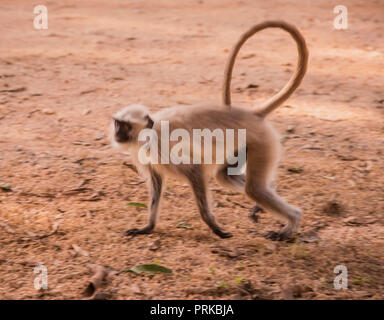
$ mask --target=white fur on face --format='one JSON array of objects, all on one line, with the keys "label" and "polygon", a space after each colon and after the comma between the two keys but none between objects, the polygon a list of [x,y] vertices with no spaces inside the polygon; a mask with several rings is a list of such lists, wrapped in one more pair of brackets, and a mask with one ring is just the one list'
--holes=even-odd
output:
[{"label": "white fur on face", "polygon": [[145,118],[149,113],[149,112],[146,106],[138,104],[134,104],[127,106],[113,115],[113,119],[125,122],[129,122],[141,124],[145,125],[147,121]]}]

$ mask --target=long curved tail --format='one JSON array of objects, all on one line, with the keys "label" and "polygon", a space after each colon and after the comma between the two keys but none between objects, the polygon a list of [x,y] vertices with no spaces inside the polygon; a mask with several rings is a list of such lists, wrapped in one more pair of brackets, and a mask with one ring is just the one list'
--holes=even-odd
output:
[{"label": "long curved tail", "polygon": [[230,85],[231,83],[232,73],[236,57],[240,49],[245,42],[256,33],[267,28],[280,28],[288,32],[296,42],[298,50],[298,62],[296,70],[288,82],[278,93],[268,100],[255,110],[255,113],[263,117],[267,116],[271,112],[284,102],[296,89],[300,84],[306,72],[308,59],[308,52],[305,40],[297,28],[283,21],[266,21],[252,27],[242,35],[231,51],[225,70],[223,88],[223,104],[230,108],[231,104]]}]

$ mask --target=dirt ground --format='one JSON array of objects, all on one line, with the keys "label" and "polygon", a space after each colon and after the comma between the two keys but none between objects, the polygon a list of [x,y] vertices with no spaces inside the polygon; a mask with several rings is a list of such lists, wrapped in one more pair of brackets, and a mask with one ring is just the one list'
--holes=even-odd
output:
[{"label": "dirt ground", "polygon": [[[100,290],[112,299],[384,299],[384,197],[383,155],[384,151],[384,42],[383,1],[277,0],[132,1],[112,0],[52,1],[2,0],[0,6],[0,243],[0,299],[83,299],[83,291],[91,277],[90,264],[106,266],[115,271],[105,282]],[[296,25],[306,38],[310,53],[308,73],[297,92],[271,116],[270,120],[281,134],[284,152],[278,171],[277,190],[287,200],[304,211],[299,237],[294,243],[274,242],[263,237],[268,231],[278,229],[281,223],[268,213],[261,213],[257,224],[248,217],[253,204],[249,199],[211,182],[214,212],[224,229],[235,234],[231,239],[218,239],[201,220],[188,185],[171,179],[166,189],[159,222],[153,234],[129,238],[123,236],[124,230],[144,225],[147,218],[146,209],[128,206],[129,202],[147,203],[148,196],[144,182],[130,167],[130,158],[109,146],[108,131],[111,114],[130,103],[145,103],[153,112],[175,104],[187,105],[203,101],[220,102],[223,70],[230,49],[240,34],[252,25],[267,19],[283,19]],[[267,29],[253,38],[243,48],[236,63],[232,88],[234,104],[253,106],[271,96],[284,85],[296,66],[296,49],[294,43],[285,32]],[[140,275],[124,272],[135,265],[156,263],[171,269],[173,274]],[[48,7],[48,30],[33,29],[33,7],[42,3]],[[349,24],[347,30],[335,30],[333,8],[341,3],[348,7]],[[40,262],[47,267],[49,290],[34,289],[34,267]],[[345,265],[348,271],[348,290],[335,290],[334,283],[336,265]]]}]

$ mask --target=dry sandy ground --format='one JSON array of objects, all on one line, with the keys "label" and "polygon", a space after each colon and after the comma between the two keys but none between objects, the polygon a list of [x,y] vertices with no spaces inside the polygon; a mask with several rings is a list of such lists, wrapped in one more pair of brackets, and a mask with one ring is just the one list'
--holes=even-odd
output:
[{"label": "dry sandy ground", "polygon": [[[33,28],[33,8],[39,1],[2,0],[0,6],[0,183],[4,190],[0,191],[0,299],[80,299],[91,274],[89,264],[108,266],[119,273],[107,279],[101,290],[111,299],[276,299],[287,298],[328,299],[382,299],[384,295],[383,265],[384,251],[384,179],[383,175],[384,131],[384,62],[383,1],[345,1],[349,11],[349,30],[338,31],[333,28],[333,8],[344,1],[289,0],[279,1],[244,0],[180,1],[124,1],[120,0],[42,1],[49,9],[49,29],[40,31]],[[221,225],[234,234],[234,238],[222,240],[213,235],[200,219],[189,188],[185,184],[171,180],[165,193],[160,220],[154,234],[132,238],[123,237],[123,231],[146,223],[146,210],[126,205],[130,202],[146,202],[148,198],[142,179],[128,166],[130,158],[111,149],[107,138],[110,115],[125,105],[139,102],[148,105],[152,111],[176,104],[191,104],[203,101],[220,102],[223,68],[230,49],[240,34],[253,24],[268,19],[283,19],[296,25],[304,34],[310,50],[309,70],[300,88],[270,119],[282,135],[284,154],[279,170],[277,189],[281,195],[304,211],[300,237],[295,243],[273,242],[262,237],[265,232],[278,229],[281,224],[267,213],[261,213],[258,224],[247,218],[253,203],[245,197],[211,183],[215,212]],[[234,104],[251,106],[263,101],[284,85],[295,66],[296,49],[292,40],[284,32],[267,30],[250,40],[242,50],[236,65],[232,90]],[[160,274],[150,276],[121,272],[141,263],[158,263],[173,270],[172,275]],[[37,291],[34,287],[34,266],[40,262],[48,268],[49,290]],[[334,268],[337,264],[348,267],[348,290],[334,290]],[[180,221],[189,224],[192,229],[180,228]],[[253,83],[257,88],[246,88]]]}]

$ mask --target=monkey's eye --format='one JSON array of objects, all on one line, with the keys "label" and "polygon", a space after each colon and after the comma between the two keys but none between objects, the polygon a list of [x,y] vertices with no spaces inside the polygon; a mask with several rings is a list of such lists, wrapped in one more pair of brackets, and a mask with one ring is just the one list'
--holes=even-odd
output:
[{"label": "monkey's eye", "polygon": [[125,122],[117,120],[114,120],[115,130],[117,132],[121,131],[128,132],[132,129],[132,127],[130,123]]},{"label": "monkey's eye", "polygon": [[125,131],[128,132],[132,129],[132,125],[129,123],[125,122],[124,125]]}]

